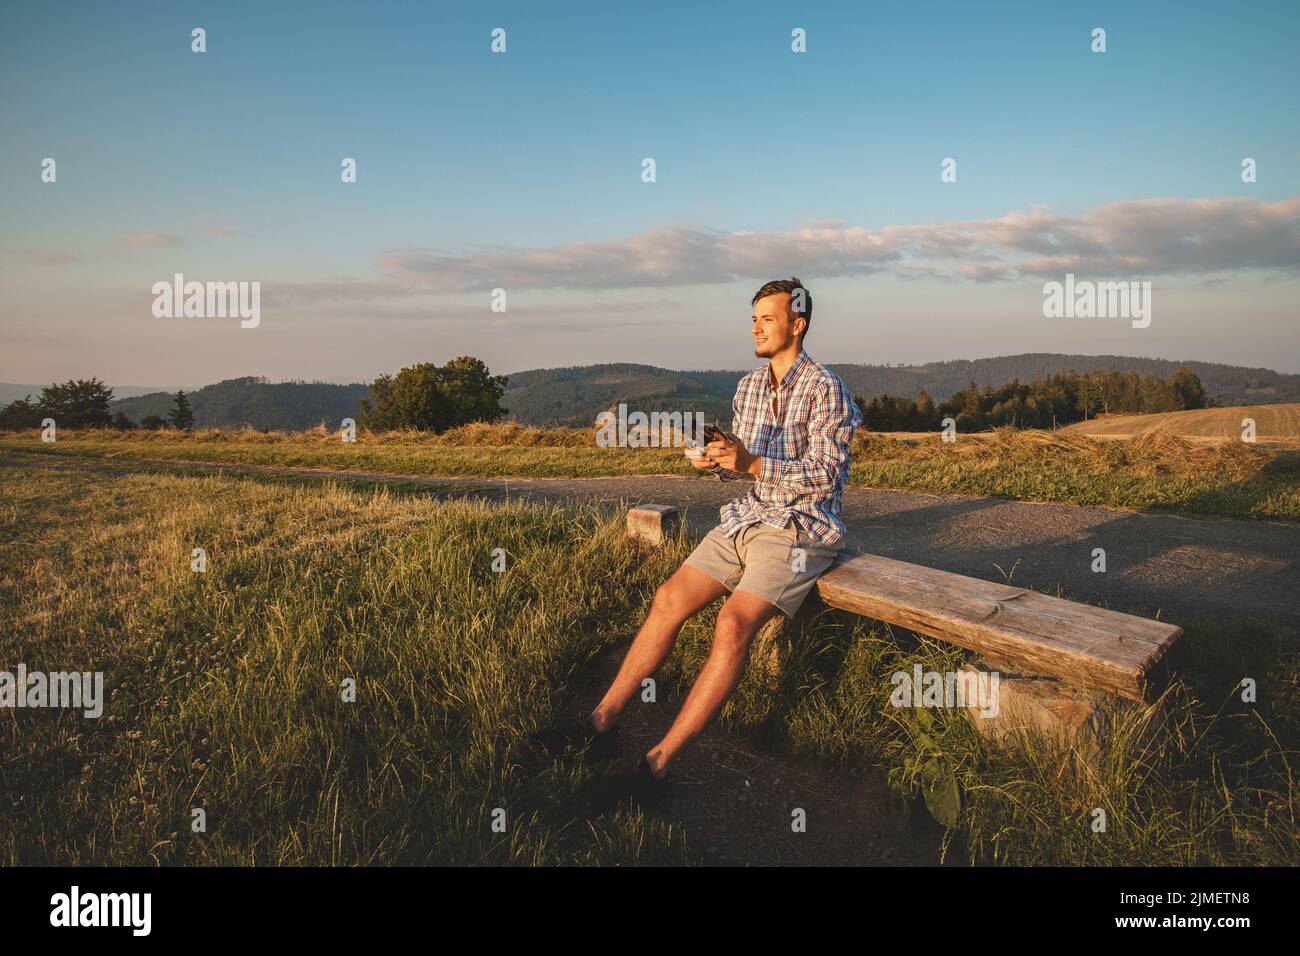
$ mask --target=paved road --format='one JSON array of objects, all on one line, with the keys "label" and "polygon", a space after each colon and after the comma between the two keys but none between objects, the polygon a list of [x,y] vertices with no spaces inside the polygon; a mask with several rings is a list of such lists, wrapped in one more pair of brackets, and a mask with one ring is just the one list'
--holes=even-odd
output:
[{"label": "paved road", "polygon": [[[849,530],[848,547],[993,581],[1012,581],[1038,590],[1180,624],[1260,622],[1300,633],[1300,524],[1149,515],[1117,509],[1056,503],[1016,502],[969,496],[938,496],[914,492],[849,487],[845,492],[843,516]],[[707,477],[649,476],[585,479],[424,478],[376,472],[343,472],[270,466],[219,466],[188,463],[185,468],[384,480],[433,486],[441,493],[474,495],[494,500],[521,498],[558,502],[653,503],[682,506],[692,529],[702,533],[717,523],[717,509],[745,490],[745,484],[719,482]],[[129,462],[120,459],[103,469],[174,467],[179,463],[159,460]],[[27,458],[0,463],[33,467],[102,468],[98,465],[37,463]],[[1105,549],[1106,573],[1092,572],[1095,548]]]}]

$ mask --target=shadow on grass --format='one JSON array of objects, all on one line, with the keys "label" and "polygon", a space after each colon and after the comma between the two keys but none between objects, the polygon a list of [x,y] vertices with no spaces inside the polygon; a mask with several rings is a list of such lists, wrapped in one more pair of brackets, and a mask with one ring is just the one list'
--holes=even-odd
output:
[{"label": "shadow on grass", "polygon": [[[1280,450],[1250,477],[1193,493],[1176,509],[1151,508],[1152,513],[1166,513],[1170,511],[1203,513],[1208,515],[1229,514],[1239,515],[1250,521],[1253,512],[1261,511],[1270,500],[1282,495],[1294,498],[1300,496],[1300,450]],[[1271,517],[1267,520],[1286,521],[1286,518]]]}]

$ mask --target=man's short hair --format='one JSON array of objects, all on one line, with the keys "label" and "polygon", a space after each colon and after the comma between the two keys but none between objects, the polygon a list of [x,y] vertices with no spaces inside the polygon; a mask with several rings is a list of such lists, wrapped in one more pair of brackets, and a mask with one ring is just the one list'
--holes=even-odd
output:
[{"label": "man's short hair", "polygon": [[790,295],[790,314],[791,320],[796,317],[804,318],[806,324],[800,339],[800,346],[805,339],[811,324],[813,304],[811,294],[797,277],[773,280],[764,284],[755,294],[751,301],[751,305],[768,296],[784,292]]}]

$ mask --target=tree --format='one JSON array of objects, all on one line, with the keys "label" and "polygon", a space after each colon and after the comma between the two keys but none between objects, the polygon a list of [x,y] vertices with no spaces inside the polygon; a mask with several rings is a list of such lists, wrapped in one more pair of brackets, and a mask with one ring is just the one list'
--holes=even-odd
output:
[{"label": "tree", "polygon": [[921,389],[916,402],[917,430],[931,430],[937,428],[939,423],[936,407],[932,397],[925,389]]},{"label": "tree", "polygon": [[109,405],[112,399],[112,390],[96,378],[87,380],[71,380],[63,384],[53,384],[42,389],[37,405],[42,417],[51,417],[60,428],[84,428],[107,427],[113,423]]},{"label": "tree", "polygon": [[194,417],[189,400],[184,391],[180,389],[175,398],[175,402],[169,417],[170,423],[173,427],[183,430],[189,430],[193,428],[194,422]]},{"label": "tree", "polygon": [[1206,393],[1198,376],[1187,367],[1179,367],[1169,381],[1181,409],[1197,409],[1206,407]]},{"label": "tree", "polygon": [[437,366],[431,363],[422,363],[399,371],[398,376],[381,375],[372,385],[372,392],[375,402],[373,408],[369,400],[362,399],[361,404],[363,426],[377,431],[402,428],[437,431],[445,430],[451,423],[448,405],[439,387]]},{"label": "tree", "polygon": [[449,404],[452,416],[456,424],[480,421],[497,421],[506,414],[506,409],[499,404],[508,380],[505,376],[492,376],[487,366],[479,359],[468,356],[461,356],[447,363],[440,371],[440,389]]},{"label": "tree", "polygon": [[870,400],[864,404],[860,401],[858,403],[863,415],[864,425],[868,431],[881,431],[884,424],[883,405],[880,395],[874,395]]},{"label": "tree", "polygon": [[113,427],[119,430],[132,430],[137,427],[134,421],[123,412],[119,410],[115,415],[113,419]]},{"label": "tree", "polygon": [[29,394],[25,399],[19,399],[0,409],[0,430],[12,430],[16,431],[34,428],[39,428],[43,417],[39,406],[31,401]]},{"label": "tree", "polygon": [[1085,422],[1091,417],[1095,417],[1102,407],[1100,391],[1094,387],[1087,375],[1077,378],[1077,388],[1076,409]]},{"label": "tree", "polygon": [[436,432],[474,421],[497,421],[506,413],[500,402],[507,380],[504,376],[491,376],[487,367],[478,359],[463,355],[440,367],[429,362],[402,369],[396,376],[382,375],[371,385],[371,399],[361,400],[361,415],[363,426],[375,430],[406,428]]}]

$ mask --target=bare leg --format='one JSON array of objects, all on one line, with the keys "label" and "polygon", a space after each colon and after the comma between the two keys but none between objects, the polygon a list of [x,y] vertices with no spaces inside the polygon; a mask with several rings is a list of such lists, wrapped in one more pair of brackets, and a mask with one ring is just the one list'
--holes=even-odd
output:
[{"label": "bare leg", "polygon": [[695,682],[680,712],[662,741],[646,754],[646,760],[653,774],[658,777],[666,775],[668,762],[695,738],[715,718],[741,678],[752,641],[765,622],[779,612],[774,605],[749,592],[737,591],[725,602],[719,614],[711,653]]},{"label": "bare leg", "polygon": [[627,653],[613,682],[601,701],[592,712],[592,721],[597,731],[605,732],[617,722],[630,702],[641,689],[641,681],[657,672],[671,651],[681,627],[687,619],[726,593],[726,588],[712,577],[689,565],[683,565],[657,591],[649,613]]}]

